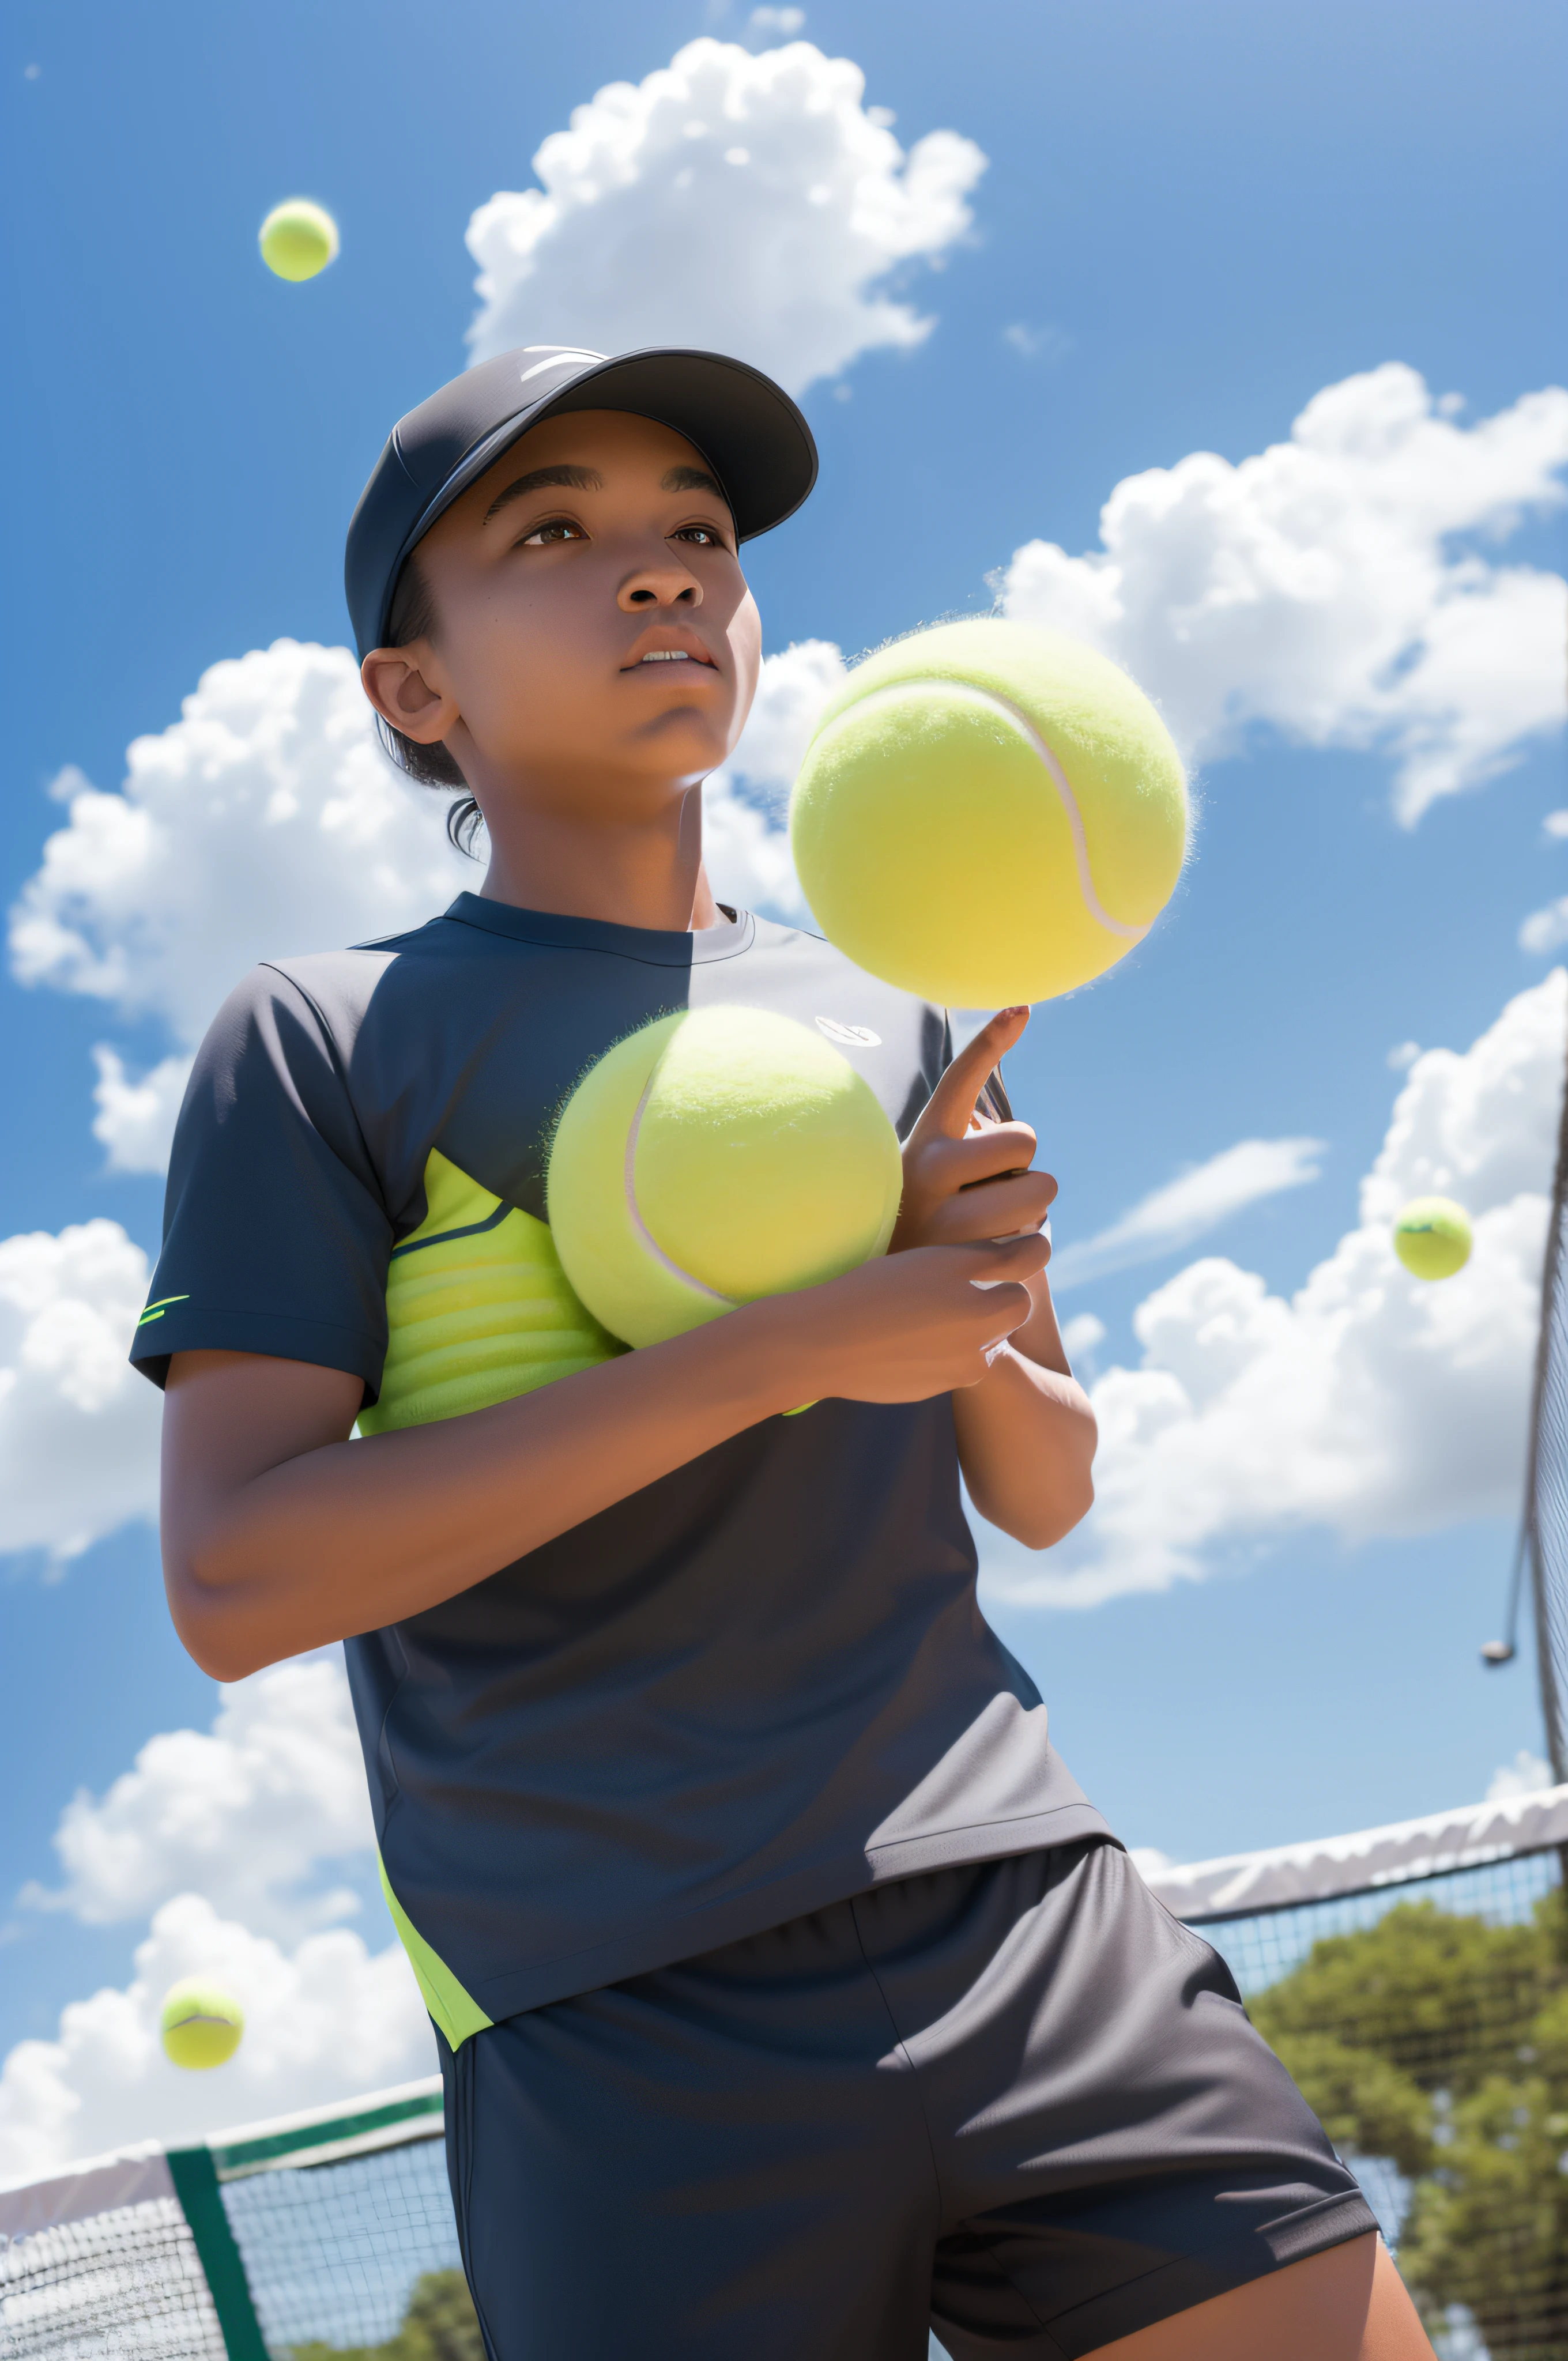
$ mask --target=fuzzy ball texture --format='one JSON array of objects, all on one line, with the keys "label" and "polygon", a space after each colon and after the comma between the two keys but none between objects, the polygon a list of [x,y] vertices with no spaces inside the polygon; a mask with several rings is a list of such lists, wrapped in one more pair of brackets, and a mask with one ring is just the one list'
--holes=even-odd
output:
[{"label": "fuzzy ball texture", "polygon": [[1092,980],[1143,939],[1175,888],[1185,855],[1189,801],[1180,757],[1154,705],[1116,665],[1087,645],[1058,633],[998,619],[941,625],[893,643],[857,666],[819,722],[791,797],[791,835],[799,880],[824,934],[860,966],[901,987],[948,1006],[992,1007],[1057,996]]},{"label": "fuzzy ball texture", "polygon": [[160,2034],[164,2051],[174,2065],[192,2070],[210,2069],[225,2063],[238,2048],[245,2030],[245,2013],[239,2003],[220,1985],[199,1976],[183,1979],[170,1986],[165,1996],[160,2015]]},{"label": "fuzzy ball texture", "polygon": [[1457,1202],[1442,1196],[1428,1196],[1408,1202],[1398,1215],[1394,1230],[1394,1246],[1398,1258],[1414,1276],[1424,1280],[1439,1280],[1453,1276],[1467,1263],[1472,1248],[1472,1227],[1467,1211]]},{"label": "fuzzy ball texture", "polygon": [[771,1012],[729,1005],[700,1008],[654,1021],[610,1049],[587,1074],[565,1106],[552,1148],[546,1189],[551,1228],[567,1279],[603,1327],[634,1346],[663,1340],[762,1296],[798,1290],[832,1278],[886,1250],[898,1209],[903,1173],[897,1136],[869,1086],[839,1052],[806,1026]]},{"label": "fuzzy ball texture", "polygon": [[269,214],[261,226],[258,242],[263,261],[276,276],[297,283],[316,276],[334,259],[340,247],[336,223],[323,207],[310,200],[296,197],[280,203]]}]

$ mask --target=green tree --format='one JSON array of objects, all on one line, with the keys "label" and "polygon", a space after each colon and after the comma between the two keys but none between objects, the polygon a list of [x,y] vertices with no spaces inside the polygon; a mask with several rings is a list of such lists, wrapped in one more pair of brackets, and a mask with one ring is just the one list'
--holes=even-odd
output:
[{"label": "green tree", "polygon": [[1251,2015],[1268,2037],[1328,2033],[1354,2049],[1376,2053],[1425,2091],[1471,2089],[1490,2072],[1509,2070],[1533,2018],[1563,1980],[1544,1920],[1504,1928],[1450,1913],[1429,1902],[1398,1905],[1362,1933],[1321,1939],[1297,1971],[1259,1996]]},{"label": "green tree", "polygon": [[1272,2044],[1317,2114],[1337,2149],[1388,2158],[1411,2180],[1431,2169],[1435,2158],[1433,2103],[1431,2097],[1397,2066],[1375,2051],[1352,2048],[1330,2034],[1306,2033],[1281,2035]]},{"label": "green tree", "polygon": [[399,2332],[387,2343],[372,2347],[340,2348],[315,2341],[294,2348],[292,2361],[485,2361],[483,2340],[464,2276],[460,2270],[449,2269],[425,2274],[415,2283]]},{"label": "green tree", "polygon": [[1400,2267],[1431,2328],[1442,2326],[1447,2305],[1468,2305],[1494,2361],[1568,2361],[1568,1921],[1561,1892],[1546,1898],[1527,1926],[1497,1927],[1424,1905],[1400,1905],[1363,1933],[1323,1939],[1293,1972],[1255,1997],[1250,2009],[1340,2147],[1389,2158],[1416,2183],[1400,2242]]},{"label": "green tree", "polygon": [[1400,2248],[1400,2265],[1431,2316],[1452,2302],[1469,2305],[1495,2361],[1555,2361],[1568,2351],[1568,2177],[1561,2168],[1568,2135],[1561,2084],[1555,2092],[1541,2078],[1491,2079],[1453,2108],[1441,2168],[1418,2184]]}]

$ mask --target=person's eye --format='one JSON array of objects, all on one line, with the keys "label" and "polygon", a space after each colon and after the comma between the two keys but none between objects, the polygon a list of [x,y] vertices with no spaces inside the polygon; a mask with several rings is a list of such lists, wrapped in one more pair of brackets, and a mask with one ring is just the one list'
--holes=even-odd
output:
[{"label": "person's eye", "polygon": [[691,524],[675,530],[672,537],[688,542],[701,547],[720,548],[726,546],[723,537],[717,529],[706,524]]},{"label": "person's eye", "polygon": [[586,532],[573,521],[565,519],[552,519],[536,525],[520,544],[525,546],[539,546],[587,539]]}]

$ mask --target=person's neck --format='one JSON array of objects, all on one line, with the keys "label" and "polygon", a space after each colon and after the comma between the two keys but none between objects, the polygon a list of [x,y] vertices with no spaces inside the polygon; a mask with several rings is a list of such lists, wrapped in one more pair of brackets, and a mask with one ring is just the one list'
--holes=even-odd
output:
[{"label": "person's neck", "polygon": [[696,786],[675,806],[645,823],[618,818],[597,826],[551,810],[498,814],[499,825],[487,818],[491,857],[480,895],[515,906],[656,930],[679,932],[712,927],[719,917],[702,862],[700,786]]}]

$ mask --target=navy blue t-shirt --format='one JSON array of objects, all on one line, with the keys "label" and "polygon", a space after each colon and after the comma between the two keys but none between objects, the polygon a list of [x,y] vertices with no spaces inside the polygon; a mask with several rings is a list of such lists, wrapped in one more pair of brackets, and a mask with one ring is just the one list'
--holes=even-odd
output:
[{"label": "navy blue t-shirt", "polygon": [[[735,1940],[891,1878],[1108,1832],[1048,1745],[1039,1695],[980,1614],[948,1397],[893,1406],[824,1400],[804,1415],[766,1419],[435,1608],[345,1642],[389,1899],[433,2015],[453,2041],[499,2017]],[[171,1157],[163,1249],[132,1357],[159,1382],[173,1352],[214,1347],[299,1359],[359,1376],[369,1425],[442,1415],[442,1382],[465,1357],[439,1320],[473,1319],[473,1351],[496,1358],[495,1399],[618,1350],[570,1296],[545,1228],[544,1177],[552,1124],[578,1077],[609,1045],[659,1015],[720,1002],[771,1009],[819,1027],[857,1068],[905,1137],[941,1072],[948,1044],[942,1014],[865,975],[817,938],[746,915],[696,935],[666,933],[522,910],[466,894],[429,926],[375,945],[260,966],[220,1011],[197,1059]],[[532,1335],[545,1361],[519,1378],[509,1361]]]}]

